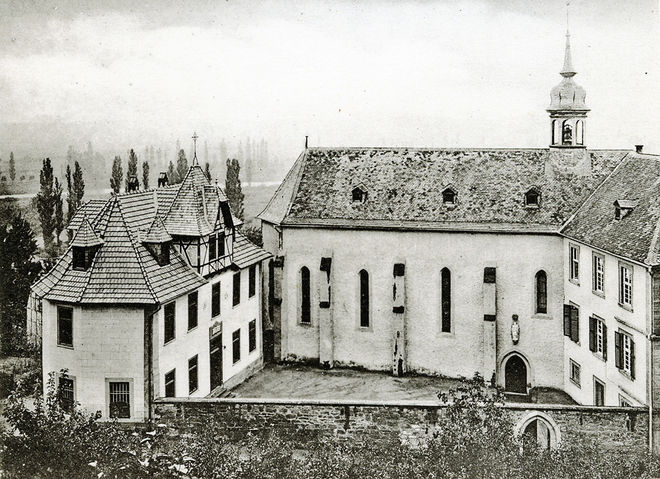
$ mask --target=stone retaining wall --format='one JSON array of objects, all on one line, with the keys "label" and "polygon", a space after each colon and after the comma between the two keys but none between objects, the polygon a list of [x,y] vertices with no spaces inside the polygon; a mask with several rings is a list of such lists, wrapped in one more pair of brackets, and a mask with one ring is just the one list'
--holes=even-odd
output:
[{"label": "stone retaining wall", "polygon": [[[169,398],[155,400],[153,419],[170,427],[174,434],[183,434],[205,427],[213,420],[225,426],[228,435],[260,431],[275,431],[284,435],[313,436],[340,438],[366,444],[375,441],[396,441],[404,443],[416,443],[427,438],[436,431],[437,417],[444,413],[446,406],[436,402],[414,401],[396,402],[329,400],[249,399],[245,398]],[[509,411],[519,430],[531,419],[539,417],[552,425],[557,433],[557,440],[564,445],[585,441],[595,441],[600,447],[619,452],[647,450],[649,434],[648,409],[635,408],[525,404],[511,404],[502,406]]]}]

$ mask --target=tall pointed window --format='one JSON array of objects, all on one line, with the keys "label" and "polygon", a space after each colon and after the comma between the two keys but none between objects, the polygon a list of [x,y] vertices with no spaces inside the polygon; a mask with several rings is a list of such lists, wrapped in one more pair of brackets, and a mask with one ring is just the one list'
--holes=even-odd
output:
[{"label": "tall pointed window", "polygon": [[365,270],[361,270],[359,273],[360,306],[360,327],[366,328],[370,327],[370,313],[369,278],[369,273]]},{"label": "tall pointed window", "polygon": [[447,268],[443,268],[441,271],[441,332],[451,332],[451,271]]},{"label": "tall pointed window", "polygon": [[304,324],[311,324],[311,303],[310,270],[305,266],[303,266],[300,271],[301,311],[300,322]]},{"label": "tall pointed window", "polygon": [[547,275],[545,271],[541,270],[536,273],[535,280],[535,287],[536,297],[535,304],[535,312],[541,314],[547,314]]}]

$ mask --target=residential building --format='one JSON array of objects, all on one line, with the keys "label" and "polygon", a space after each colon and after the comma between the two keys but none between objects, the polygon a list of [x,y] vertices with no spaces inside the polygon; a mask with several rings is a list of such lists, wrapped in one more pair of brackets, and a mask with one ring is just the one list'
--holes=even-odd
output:
[{"label": "residential building", "polygon": [[261,285],[261,262],[270,255],[251,243],[236,227],[241,223],[232,216],[226,196],[218,186],[211,185],[195,160],[182,183],[145,191],[136,191],[86,203],[76,214],[69,225],[74,234],[68,249],[51,270],[33,286],[28,313],[41,330],[44,382],[54,373],[60,390],[65,390],[68,397],[90,411],[100,411],[103,417],[127,420],[142,420],[149,417],[153,398],[168,396],[193,397],[213,395],[236,384],[262,366]]}]

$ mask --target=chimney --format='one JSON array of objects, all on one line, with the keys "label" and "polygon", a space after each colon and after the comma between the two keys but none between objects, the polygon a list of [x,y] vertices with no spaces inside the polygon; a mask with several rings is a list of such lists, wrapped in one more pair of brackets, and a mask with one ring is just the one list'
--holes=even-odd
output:
[{"label": "chimney", "polygon": [[139,182],[137,176],[130,176],[128,180],[127,188],[127,192],[131,192],[136,191],[139,189]]},{"label": "chimney", "polygon": [[643,145],[635,145],[636,154],[637,153],[642,153],[643,151]]},{"label": "chimney", "polygon": [[168,180],[167,173],[165,172],[160,172],[159,176],[158,177],[158,187],[168,186]]},{"label": "chimney", "polygon": [[305,149],[308,149],[308,135],[306,135],[305,138]]}]

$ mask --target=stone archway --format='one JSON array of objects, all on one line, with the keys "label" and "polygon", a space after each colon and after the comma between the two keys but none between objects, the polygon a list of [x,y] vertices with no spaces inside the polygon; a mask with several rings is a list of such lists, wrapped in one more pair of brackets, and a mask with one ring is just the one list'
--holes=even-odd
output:
[{"label": "stone archway", "polygon": [[560,444],[561,434],[559,428],[552,418],[543,412],[538,411],[534,411],[527,414],[516,426],[516,434],[522,437],[523,441],[523,447],[528,447],[539,448],[545,450],[555,448]]},{"label": "stone archway", "polygon": [[526,364],[522,357],[517,354],[513,354],[506,359],[504,370],[505,374],[505,392],[519,394],[527,394],[528,373]]}]

